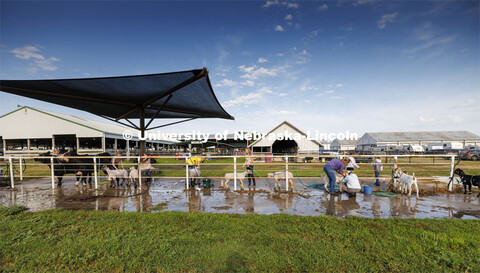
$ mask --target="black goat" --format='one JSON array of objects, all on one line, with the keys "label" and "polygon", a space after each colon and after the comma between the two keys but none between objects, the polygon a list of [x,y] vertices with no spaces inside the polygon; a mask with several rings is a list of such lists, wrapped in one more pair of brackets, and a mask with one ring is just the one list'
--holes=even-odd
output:
[{"label": "black goat", "polygon": [[[463,170],[459,169],[455,169],[454,173],[458,175],[461,179],[462,184],[463,182],[464,188],[464,194],[467,194],[467,185],[469,189],[470,194],[472,192],[471,187],[472,189],[472,185],[475,186],[477,186],[480,190],[480,175],[475,175],[477,176],[471,175],[466,175]],[[479,197],[480,197],[480,193],[476,196]]]}]

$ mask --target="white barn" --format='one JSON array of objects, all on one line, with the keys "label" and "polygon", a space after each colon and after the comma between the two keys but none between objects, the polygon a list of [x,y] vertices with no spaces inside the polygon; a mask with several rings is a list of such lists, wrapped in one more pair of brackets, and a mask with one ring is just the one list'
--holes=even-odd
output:
[{"label": "white barn", "polygon": [[330,143],[330,148],[331,150],[346,151],[355,150],[356,148],[356,146],[357,140],[349,140],[345,139],[341,140],[337,138]]},{"label": "white barn", "polygon": [[[318,154],[322,144],[315,140],[309,139],[307,135],[303,132],[288,122],[284,121],[266,134],[264,138],[258,139],[248,146],[254,151],[252,152],[280,154]],[[285,139],[275,139],[279,136],[288,136],[289,138],[285,137]]]},{"label": "white barn", "polygon": [[[1,150],[4,155],[11,154],[37,154],[51,151],[55,148],[66,150],[72,149],[77,151],[80,154],[108,152],[113,153],[117,151],[130,154],[138,151],[139,146],[138,131],[125,127],[114,124],[91,120],[69,115],[24,106],[0,117],[0,142]],[[151,141],[147,140],[147,146],[150,151],[166,150],[174,142],[163,140]],[[132,137],[129,142],[123,138],[123,133],[127,130],[132,133]]]},{"label": "white barn", "polygon": [[[423,132],[386,132],[366,133],[357,141],[357,150],[372,150],[376,147],[384,147],[384,151],[395,150],[399,145],[426,146],[433,143],[442,143],[442,145],[448,143],[457,142],[462,143],[463,146],[472,145],[480,145],[480,136],[467,131],[425,131]],[[445,145],[446,148],[449,145]]]}]

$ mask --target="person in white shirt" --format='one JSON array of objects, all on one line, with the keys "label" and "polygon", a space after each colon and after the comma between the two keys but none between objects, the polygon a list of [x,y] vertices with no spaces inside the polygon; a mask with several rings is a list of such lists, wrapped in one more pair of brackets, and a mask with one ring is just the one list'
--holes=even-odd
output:
[{"label": "person in white shirt", "polygon": [[343,185],[342,186],[342,191],[347,193],[350,195],[354,195],[359,192],[360,192],[361,188],[359,180],[357,175],[351,171],[350,171],[346,177],[342,180]]},{"label": "person in white shirt", "polygon": [[[353,171],[355,167],[356,168],[360,168],[356,163],[355,158],[351,156],[348,157],[348,158],[350,161],[348,165],[347,166],[347,171]],[[353,151],[352,153],[351,151],[350,155],[354,155]]]},{"label": "person in white shirt", "polygon": [[376,157],[372,165],[374,168],[375,180],[375,184],[376,186],[380,186],[379,177],[380,175],[383,171],[383,165],[380,157]]}]

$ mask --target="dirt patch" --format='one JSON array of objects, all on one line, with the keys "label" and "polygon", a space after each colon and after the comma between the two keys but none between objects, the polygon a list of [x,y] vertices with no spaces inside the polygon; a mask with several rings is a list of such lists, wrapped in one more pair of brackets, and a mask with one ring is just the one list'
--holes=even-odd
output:
[{"label": "dirt patch", "polygon": [[232,207],[230,206],[226,205],[228,206],[212,206],[213,209],[218,210],[228,210]]},{"label": "dirt patch", "polygon": [[383,226],[377,223],[369,223],[367,226],[376,228],[381,230],[385,230],[387,229]]},{"label": "dirt patch", "polygon": [[163,210],[168,208],[168,202],[164,202],[157,204],[158,205],[152,207],[152,208],[149,209],[152,211],[156,211]]}]

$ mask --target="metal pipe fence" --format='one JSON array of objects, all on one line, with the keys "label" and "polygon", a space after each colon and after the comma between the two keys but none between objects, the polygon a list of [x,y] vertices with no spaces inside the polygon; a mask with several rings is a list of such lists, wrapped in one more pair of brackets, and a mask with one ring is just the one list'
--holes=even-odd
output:
[{"label": "metal pipe fence", "polygon": [[[234,190],[237,190],[237,175],[243,167],[246,157],[254,158],[255,178],[268,179],[268,173],[277,172],[291,172],[298,178],[317,178],[321,176],[325,164],[331,159],[344,157],[345,155],[334,156],[313,154],[309,155],[277,155],[261,155],[245,156],[239,155],[223,156],[193,155],[136,157],[122,156],[65,156],[61,158],[53,156],[0,156],[0,169],[2,181],[8,181],[11,188],[15,188],[15,183],[28,179],[49,179],[54,189],[60,177],[69,174],[79,175],[78,180],[92,179],[97,190],[108,178],[105,167],[111,165],[113,158],[121,159],[125,169],[136,173],[140,189],[145,180],[151,178],[174,179],[185,179],[186,188],[190,189],[189,159],[193,157],[201,157],[207,159],[201,164],[201,174],[194,179],[224,179],[226,173],[233,173]],[[391,171],[398,166],[405,170],[416,173],[418,177],[427,177],[438,176],[453,177],[456,155],[446,154],[442,155],[353,155],[361,169],[356,170],[359,178],[374,179],[372,163],[373,158],[381,157],[384,168],[383,177],[390,177],[387,168]],[[150,170],[146,160],[150,159]],[[287,190],[289,185],[287,179],[286,184]],[[452,184],[448,190],[452,190]]]}]

